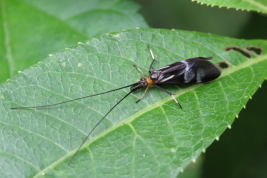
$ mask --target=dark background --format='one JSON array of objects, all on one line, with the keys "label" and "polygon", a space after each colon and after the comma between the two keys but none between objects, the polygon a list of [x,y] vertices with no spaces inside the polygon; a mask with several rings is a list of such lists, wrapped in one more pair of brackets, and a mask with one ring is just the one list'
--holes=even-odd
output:
[{"label": "dark background", "polygon": [[[231,129],[227,129],[221,137],[219,141],[215,141],[206,151],[201,157],[197,164],[189,166],[180,177],[227,178],[267,178],[267,91],[267,84],[266,80],[246,106],[240,113],[238,118],[234,122]],[[148,23],[153,28],[179,29],[182,30],[195,31],[242,39],[267,39],[267,32],[266,28],[267,20],[267,16],[255,12],[239,11],[232,9],[213,7],[202,5],[186,0],[169,0],[165,1],[159,0],[148,1],[140,0],[134,0],[142,6],[140,12]]]}]

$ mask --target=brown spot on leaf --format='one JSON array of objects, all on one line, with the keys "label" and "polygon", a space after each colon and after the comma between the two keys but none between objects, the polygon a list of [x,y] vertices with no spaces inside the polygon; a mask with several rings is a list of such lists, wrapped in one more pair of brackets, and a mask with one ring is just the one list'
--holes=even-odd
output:
[{"label": "brown spot on leaf", "polygon": [[230,64],[226,61],[221,61],[217,63],[218,67],[221,69],[226,69],[230,67]]},{"label": "brown spot on leaf", "polygon": [[251,54],[243,49],[237,46],[229,46],[231,47],[226,47],[225,50],[228,51],[234,51],[238,52],[244,56],[248,58],[251,58]]}]

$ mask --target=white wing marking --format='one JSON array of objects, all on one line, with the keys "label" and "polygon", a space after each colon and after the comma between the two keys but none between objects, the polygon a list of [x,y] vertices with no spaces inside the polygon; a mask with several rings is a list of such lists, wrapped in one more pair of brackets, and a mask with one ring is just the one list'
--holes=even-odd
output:
[{"label": "white wing marking", "polygon": [[164,82],[174,77],[176,75],[172,75],[168,77],[160,81],[160,82]]}]

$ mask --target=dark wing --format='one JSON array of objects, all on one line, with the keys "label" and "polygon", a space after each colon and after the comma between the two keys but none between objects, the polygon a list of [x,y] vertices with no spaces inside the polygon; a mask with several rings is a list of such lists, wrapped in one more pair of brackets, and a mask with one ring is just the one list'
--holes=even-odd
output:
[{"label": "dark wing", "polygon": [[182,62],[178,62],[171,64],[162,68],[156,70],[152,72],[152,76],[153,74],[157,74],[158,75],[156,83],[163,83],[169,81],[173,79],[175,79],[184,74],[186,68],[186,64]]},{"label": "dark wing", "polygon": [[213,58],[211,57],[207,58],[201,57],[195,57],[197,58],[192,58],[174,63],[164,68],[159,69],[157,69],[162,71],[162,76],[157,83],[160,84],[189,84],[202,83],[206,83],[211,81],[214,80],[219,77],[221,73],[219,69],[213,64],[207,60],[209,60]]},{"label": "dark wing", "polygon": [[211,57],[209,58],[198,57],[200,58],[195,58],[184,60],[188,63],[189,69],[190,70],[186,71],[184,75],[185,83],[193,84],[194,83],[206,83],[216,79],[220,76],[221,72],[214,64],[207,60],[213,59]]}]

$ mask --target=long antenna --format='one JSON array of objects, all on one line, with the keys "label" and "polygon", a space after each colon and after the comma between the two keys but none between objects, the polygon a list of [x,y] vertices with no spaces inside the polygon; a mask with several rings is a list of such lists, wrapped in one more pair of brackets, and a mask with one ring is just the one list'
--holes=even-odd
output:
[{"label": "long antenna", "polygon": [[133,92],[141,88],[139,87],[137,87],[133,89],[122,98],[105,114],[92,129],[85,138],[81,144],[72,157],[68,164],[69,166],[70,164],[81,148],[91,134],[95,129],[104,119],[113,109],[129,95]]},{"label": "long antenna", "polygon": [[115,89],[101,93],[96,94],[82,97],[70,100],[68,100],[63,102],[47,105],[37,106],[21,107],[13,107],[10,109],[25,109],[36,108],[47,107],[54,106],[66,103],[77,100],[81,100],[82,99],[91,97],[107,93],[111,92],[125,88],[130,87],[136,85],[136,83],[134,84],[129,85],[119,88]]}]

